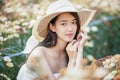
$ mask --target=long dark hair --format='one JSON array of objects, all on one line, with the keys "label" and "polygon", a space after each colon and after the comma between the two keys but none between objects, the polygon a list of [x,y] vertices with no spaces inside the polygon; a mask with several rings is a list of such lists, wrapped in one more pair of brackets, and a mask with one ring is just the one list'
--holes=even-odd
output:
[{"label": "long dark hair", "polygon": [[[38,44],[40,45],[38,46],[50,47],[54,47],[56,45],[57,41],[57,36],[55,32],[51,31],[49,27],[48,26],[48,33],[44,40]],[[77,29],[76,34],[74,38],[75,40],[79,32],[81,26],[80,25],[80,20],[78,14],[75,12],[68,12],[73,16],[74,16],[77,22],[76,21],[77,27]],[[58,20],[59,15],[57,16],[50,21],[50,24],[51,22],[54,26],[55,25],[57,18]],[[49,24],[47,25],[49,26]]]}]

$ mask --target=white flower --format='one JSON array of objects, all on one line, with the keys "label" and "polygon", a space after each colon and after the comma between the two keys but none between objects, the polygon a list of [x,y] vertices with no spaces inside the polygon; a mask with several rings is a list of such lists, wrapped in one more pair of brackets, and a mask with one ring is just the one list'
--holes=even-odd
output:
[{"label": "white flower", "polygon": [[107,65],[106,61],[104,61],[103,60],[102,65]]},{"label": "white flower", "polygon": [[32,28],[35,22],[35,20],[33,19],[31,20],[30,20],[29,24],[29,28]]},{"label": "white flower", "polygon": [[13,63],[9,62],[5,64],[9,67],[13,67],[14,66]]},{"label": "white flower", "polygon": [[9,39],[11,39],[15,36],[11,35],[8,35],[7,38]]},{"label": "white flower", "polygon": [[11,62],[13,60],[8,56],[6,56],[2,59],[7,62]]},{"label": "white flower", "polygon": [[21,16],[23,16],[23,17],[28,15],[28,13],[26,12],[22,12],[18,14]]},{"label": "white flower", "polygon": [[0,42],[2,42],[4,40],[2,36],[0,36]]},{"label": "white flower", "polygon": [[1,76],[5,78],[5,80],[11,80],[6,74],[0,73],[0,77]]},{"label": "white flower", "polygon": [[103,80],[112,80],[114,77],[115,76],[109,73],[106,77],[105,76]]},{"label": "white flower", "polygon": [[83,30],[85,30],[88,34],[90,31],[90,27],[88,26],[84,27],[83,26]]},{"label": "white flower", "polygon": [[91,55],[87,55],[88,60],[91,61],[95,60],[95,58]]},{"label": "white flower", "polygon": [[108,65],[111,61],[110,59],[106,59],[105,61]]},{"label": "white flower", "polygon": [[82,9],[83,7],[83,5],[77,4],[74,6],[78,9]]},{"label": "white flower", "polygon": [[6,8],[3,10],[7,13],[9,13],[14,12],[14,8],[10,7],[11,8]]},{"label": "white flower", "polygon": [[89,4],[93,7],[97,6],[99,4],[100,0],[95,0],[93,1]]},{"label": "white flower", "polygon": [[85,45],[86,46],[91,47],[95,46],[94,45],[93,41],[88,41],[90,42],[86,42]]},{"label": "white flower", "polygon": [[39,12],[40,15],[44,15],[45,14],[45,10],[44,9],[40,9]]},{"label": "white flower", "polygon": [[115,63],[111,63],[109,64],[110,68],[111,68],[115,66]]},{"label": "white flower", "polygon": [[117,70],[115,70],[111,72],[111,74],[116,75],[117,74]]},{"label": "white flower", "polygon": [[108,72],[109,71],[103,68],[97,68],[94,74],[94,77],[99,78],[101,78],[105,76]]},{"label": "white flower", "polygon": [[12,35],[15,37],[18,38],[19,36],[20,35],[16,33]]},{"label": "white flower", "polygon": [[109,64],[105,65],[104,66],[105,69],[109,69],[111,67],[108,65]]},{"label": "white flower", "polygon": [[115,57],[112,57],[111,59],[111,63],[116,63],[120,60]]},{"label": "white flower", "polygon": [[101,7],[105,7],[108,6],[108,2],[106,1],[102,1],[100,5]]},{"label": "white flower", "polygon": [[92,26],[91,29],[93,32],[97,32],[98,30],[99,29],[95,26]]},{"label": "white flower", "polygon": [[13,24],[18,25],[20,24],[20,21],[19,20],[15,20],[14,22],[13,20]]},{"label": "white flower", "polygon": [[18,25],[14,26],[14,29],[20,29],[20,26],[16,26]]},{"label": "white flower", "polygon": [[6,38],[5,37],[3,41],[6,41],[8,39]]},{"label": "white flower", "polygon": [[29,24],[29,22],[23,22],[22,25],[24,26],[28,26]]},{"label": "white flower", "polygon": [[4,29],[6,30],[5,33],[10,33],[14,32],[14,29],[12,28],[8,28],[10,29]]},{"label": "white flower", "polygon": [[102,19],[103,21],[107,21],[107,17],[105,16],[103,16]]},{"label": "white flower", "polygon": [[117,73],[117,71],[115,70],[111,72],[102,80],[112,80]]},{"label": "white flower", "polygon": [[5,22],[3,21],[7,21],[7,18],[5,17],[0,17],[0,21]]}]

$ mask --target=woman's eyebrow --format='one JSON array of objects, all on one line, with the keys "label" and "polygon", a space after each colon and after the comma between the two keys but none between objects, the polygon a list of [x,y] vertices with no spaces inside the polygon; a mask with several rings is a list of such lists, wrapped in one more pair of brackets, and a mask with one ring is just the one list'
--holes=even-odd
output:
[{"label": "woman's eyebrow", "polygon": [[77,21],[77,19],[73,19],[72,21]]},{"label": "woman's eyebrow", "polygon": [[[68,20],[61,20],[58,22],[68,22]],[[72,21],[76,21],[75,17]]]},{"label": "woman's eyebrow", "polygon": [[69,22],[66,20],[61,20],[58,22]]}]

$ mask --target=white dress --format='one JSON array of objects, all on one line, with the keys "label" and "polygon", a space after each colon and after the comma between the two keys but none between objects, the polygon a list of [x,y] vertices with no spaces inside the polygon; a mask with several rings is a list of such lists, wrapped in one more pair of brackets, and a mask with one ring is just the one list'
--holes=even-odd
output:
[{"label": "white dress", "polygon": [[[33,80],[39,76],[34,72],[32,71],[28,68],[27,67],[25,63],[24,66],[23,64],[19,71],[17,76],[17,80]],[[58,78],[60,75],[60,73],[56,73],[55,75],[54,73],[55,78]]]},{"label": "white dress", "polygon": [[32,80],[36,78],[37,77],[39,76],[34,72],[30,70],[30,69],[26,67],[26,64],[22,65],[22,66],[19,71],[17,76],[17,80]]}]

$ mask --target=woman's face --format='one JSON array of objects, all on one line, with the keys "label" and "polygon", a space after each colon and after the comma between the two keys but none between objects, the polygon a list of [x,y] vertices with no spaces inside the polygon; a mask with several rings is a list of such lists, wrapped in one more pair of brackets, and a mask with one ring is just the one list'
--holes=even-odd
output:
[{"label": "woman's face", "polygon": [[59,15],[54,26],[52,27],[54,27],[53,31],[56,32],[56,33],[58,37],[57,38],[64,41],[68,42],[72,41],[75,35],[77,30],[77,26],[76,22],[77,22],[74,16],[73,16],[69,13],[63,13]]}]

